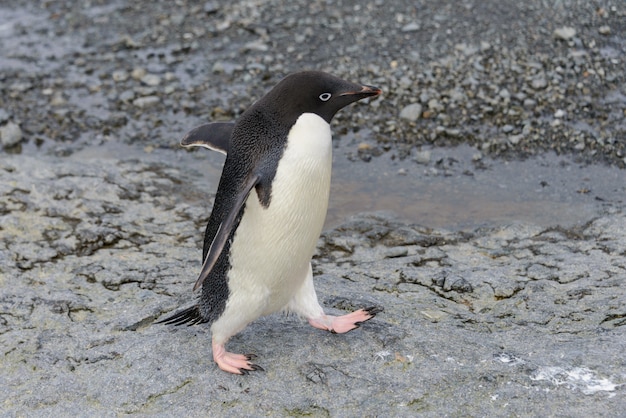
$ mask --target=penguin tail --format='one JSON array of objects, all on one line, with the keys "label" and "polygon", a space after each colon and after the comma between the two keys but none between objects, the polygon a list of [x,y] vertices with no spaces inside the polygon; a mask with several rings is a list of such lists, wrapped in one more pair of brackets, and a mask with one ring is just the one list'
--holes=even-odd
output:
[{"label": "penguin tail", "polygon": [[178,312],[162,320],[156,322],[157,324],[176,325],[181,325],[186,324],[189,326],[201,323],[205,323],[209,320],[204,319],[200,313],[198,305],[193,306]]}]

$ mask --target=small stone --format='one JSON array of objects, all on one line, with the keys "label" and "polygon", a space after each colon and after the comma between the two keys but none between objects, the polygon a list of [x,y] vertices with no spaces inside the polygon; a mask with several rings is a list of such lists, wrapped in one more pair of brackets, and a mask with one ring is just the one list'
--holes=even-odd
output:
[{"label": "small stone", "polygon": [[219,2],[215,1],[209,1],[205,3],[203,8],[205,13],[208,14],[213,14],[218,12],[220,8],[220,6]]},{"label": "small stone", "polygon": [[563,109],[559,109],[555,112],[554,117],[559,119],[565,117],[566,115],[566,111],[562,110]]},{"label": "small stone", "polygon": [[509,91],[505,88],[501,90],[500,90],[498,94],[500,97],[506,100],[510,99],[511,96]]},{"label": "small stone", "polygon": [[58,106],[66,104],[66,100],[62,92],[58,91],[54,93],[50,101],[50,105],[53,106]]},{"label": "small stone", "polygon": [[112,79],[116,82],[122,82],[127,80],[129,76],[128,72],[123,70],[114,70],[112,74]]},{"label": "small stone", "polygon": [[421,28],[420,27],[419,23],[415,22],[412,22],[402,27],[401,31],[404,32],[412,32],[417,31]]},{"label": "small stone", "polygon": [[16,145],[21,141],[23,136],[22,131],[19,125],[13,122],[9,122],[4,126],[0,127],[0,141],[3,147],[10,147]]},{"label": "small stone", "polygon": [[556,39],[562,40],[566,40],[566,41],[571,39],[576,35],[576,31],[574,28],[570,27],[561,27],[563,28],[558,28],[554,30],[553,35]]},{"label": "small stone", "polygon": [[138,98],[133,101],[133,105],[140,108],[145,108],[153,106],[160,102],[161,100],[158,96],[150,95],[152,96],[147,96]]},{"label": "small stone", "polygon": [[400,113],[399,117],[406,120],[411,121],[417,121],[420,117],[422,113],[422,106],[417,103],[413,103],[403,108]]},{"label": "small stone", "polygon": [[523,102],[523,106],[526,108],[532,108],[536,106],[537,104],[536,100],[528,98],[525,98]]},{"label": "small stone", "polygon": [[505,124],[507,125],[502,126],[502,131],[505,133],[509,133],[513,131],[515,127],[509,124]]},{"label": "small stone", "polygon": [[135,93],[131,90],[124,90],[119,96],[119,100],[123,101],[124,102],[128,102],[132,101],[135,97]]},{"label": "small stone", "polygon": [[424,164],[424,165],[429,163],[431,159],[431,151],[429,150],[421,150],[423,151],[418,151],[415,156],[414,161],[418,163],[419,164]]},{"label": "small stone", "polygon": [[158,75],[152,74],[147,74],[141,78],[141,82],[149,86],[157,86],[161,83],[161,79]]},{"label": "small stone", "polygon": [[606,25],[604,25],[598,28],[598,32],[602,35],[609,35],[611,32],[611,28],[608,26]]},{"label": "small stone", "polygon": [[146,70],[140,67],[136,67],[131,73],[131,77],[136,80],[141,80],[146,74]]},{"label": "small stone", "polygon": [[8,112],[4,109],[0,108],[0,124],[5,122],[8,121],[9,117],[9,116]]},{"label": "small stone", "polygon": [[532,80],[531,83],[531,87],[536,90],[540,90],[546,88],[548,84],[547,80],[542,76],[541,77],[537,77]]},{"label": "small stone", "polygon": [[254,41],[246,43],[243,50],[250,51],[265,52],[269,50],[269,46],[261,40],[256,40],[258,41]]}]

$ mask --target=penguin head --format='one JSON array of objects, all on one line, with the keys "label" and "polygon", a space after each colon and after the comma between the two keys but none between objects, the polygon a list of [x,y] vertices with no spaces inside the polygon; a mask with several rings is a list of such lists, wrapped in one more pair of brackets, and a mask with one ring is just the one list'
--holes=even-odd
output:
[{"label": "penguin head", "polygon": [[349,104],[367,97],[376,96],[382,92],[379,88],[365,85],[356,84],[323,72],[315,71],[304,71],[290,74],[283,79],[263,98],[265,106],[270,106],[288,120],[294,121],[304,113],[313,113],[318,115],[329,123],[338,111]]}]

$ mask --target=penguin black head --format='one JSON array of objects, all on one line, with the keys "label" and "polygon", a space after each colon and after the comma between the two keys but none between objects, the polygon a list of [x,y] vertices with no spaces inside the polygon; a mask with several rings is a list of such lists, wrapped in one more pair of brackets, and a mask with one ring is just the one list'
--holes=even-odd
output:
[{"label": "penguin black head", "polygon": [[283,79],[268,93],[261,99],[264,107],[273,109],[284,118],[292,123],[303,113],[315,113],[329,123],[335,114],[342,108],[352,103],[367,97],[376,96],[382,92],[379,88],[352,83],[329,74],[318,71],[305,71],[291,74]]}]

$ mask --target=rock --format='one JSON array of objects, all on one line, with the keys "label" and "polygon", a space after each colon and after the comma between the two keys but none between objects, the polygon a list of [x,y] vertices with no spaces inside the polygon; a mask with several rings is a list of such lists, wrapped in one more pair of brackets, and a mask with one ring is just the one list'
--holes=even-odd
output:
[{"label": "rock", "polygon": [[546,88],[548,84],[548,83],[547,79],[543,76],[539,76],[534,78],[531,80],[531,87],[535,90],[541,90]]},{"label": "rock", "polygon": [[246,51],[248,51],[265,52],[269,50],[269,45],[261,40],[257,40],[255,41],[249,42],[245,44],[244,49]]},{"label": "rock", "polygon": [[5,109],[1,108],[0,109],[0,124],[1,124],[9,120],[9,114]]},{"label": "rock", "polygon": [[129,77],[129,75],[127,71],[121,70],[114,70],[112,74],[112,79],[116,82],[121,82],[126,81]]},{"label": "rock", "polygon": [[553,34],[554,38],[561,40],[569,40],[573,38],[576,34],[576,32],[575,28],[569,27],[562,27],[554,30]]},{"label": "rock", "polygon": [[427,164],[430,162],[431,158],[431,151],[429,150],[420,150],[422,151],[417,151],[415,156],[413,160],[419,164]]},{"label": "rock", "polygon": [[611,33],[611,29],[609,26],[605,25],[602,26],[598,28],[598,32],[602,35],[610,35]]},{"label": "rock", "polygon": [[141,82],[147,85],[152,87],[157,86],[161,84],[161,79],[158,75],[154,74],[146,74],[141,78]]},{"label": "rock", "polygon": [[131,73],[131,77],[136,80],[141,80],[146,74],[147,73],[145,69],[141,67],[137,67],[133,69]]},{"label": "rock", "polygon": [[19,125],[13,122],[9,122],[5,125],[0,127],[0,142],[3,147],[10,147],[18,144],[22,140],[23,134],[21,129]]},{"label": "rock", "polygon": [[140,108],[145,108],[153,106],[157,104],[161,101],[160,97],[153,95],[149,95],[151,96],[146,96],[138,98],[134,100],[133,101],[133,105]]},{"label": "rock", "polygon": [[404,107],[401,111],[399,117],[406,120],[413,122],[417,121],[420,117],[422,113],[422,106],[418,103],[414,103]]},{"label": "rock", "polygon": [[411,22],[411,23],[404,25],[401,29],[402,32],[412,32],[420,30],[420,24],[417,22]]},{"label": "rock", "polygon": [[210,0],[212,1],[208,1],[204,4],[203,9],[206,14],[213,14],[217,13],[220,9],[220,5],[218,1],[216,1]]}]

